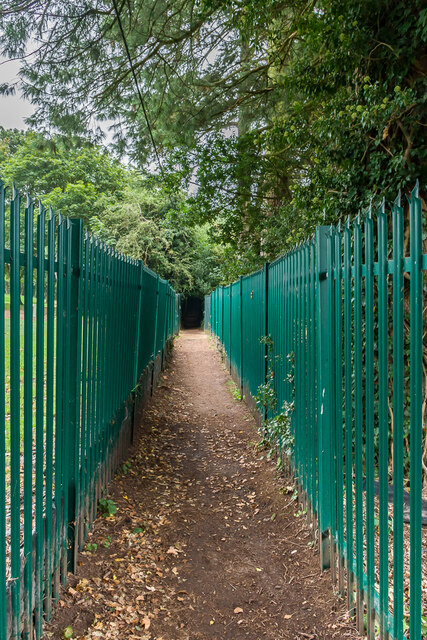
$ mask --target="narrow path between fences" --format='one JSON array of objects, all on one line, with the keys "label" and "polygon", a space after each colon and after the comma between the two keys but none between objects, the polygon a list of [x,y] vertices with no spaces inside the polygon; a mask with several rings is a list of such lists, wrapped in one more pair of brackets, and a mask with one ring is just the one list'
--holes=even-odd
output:
[{"label": "narrow path between fences", "polygon": [[159,387],[143,414],[137,417],[137,431],[128,461],[110,486],[106,509],[118,511],[110,517],[98,517],[79,561],[78,575],[71,579],[44,633],[47,638],[62,638],[66,628],[72,627],[73,638],[109,638],[157,640],[218,640],[222,639],[315,640],[358,637],[345,612],[344,604],[332,594],[329,575],[320,573],[319,561],[306,520],[299,512],[290,481],[276,474],[275,466],[256,445],[258,438],[254,421],[245,405],[233,397],[230,379],[212,342],[202,331],[185,331],[176,341],[169,366],[162,375]]}]

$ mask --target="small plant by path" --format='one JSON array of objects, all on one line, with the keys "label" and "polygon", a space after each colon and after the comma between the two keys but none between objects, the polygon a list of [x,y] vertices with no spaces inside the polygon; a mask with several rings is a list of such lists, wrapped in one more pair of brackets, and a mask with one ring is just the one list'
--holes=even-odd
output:
[{"label": "small plant by path", "polygon": [[105,517],[110,517],[116,514],[117,508],[113,500],[108,498],[100,498],[98,505],[98,509],[101,515]]},{"label": "small plant by path", "polygon": [[[270,336],[265,336],[260,339],[261,344],[265,344],[267,348],[267,369],[266,382],[259,386],[255,398],[256,404],[260,412],[263,417],[261,431],[261,440],[260,445],[265,446],[269,449],[268,458],[277,453],[277,465],[280,469],[282,465],[282,453],[290,458],[294,443],[294,439],[291,429],[291,418],[294,408],[294,401],[288,402],[284,402],[279,413],[277,410],[277,396],[274,385],[274,362],[283,359],[282,354],[273,356],[273,342]],[[294,354],[292,353],[286,356],[293,366],[294,359]],[[288,376],[288,381],[293,383],[293,371]]]},{"label": "small plant by path", "polygon": [[241,401],[242,397],[241,392],[239,388],[231,378],[227,383],[227,386],[233,398],[237,401]]}]

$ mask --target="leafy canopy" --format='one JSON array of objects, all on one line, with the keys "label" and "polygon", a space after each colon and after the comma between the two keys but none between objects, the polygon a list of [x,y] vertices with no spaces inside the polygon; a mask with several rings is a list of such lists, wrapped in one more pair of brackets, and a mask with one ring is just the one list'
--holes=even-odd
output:
[{"label": "leafy canopy", "polygon": [[59,136],[49,137],[30,131],[25,132],[1,129],[0,134],[0,176],[9,188],[13,182],[18,189],[67,216],[83,218],[87,228],[120,251],[138,259],[170,281],[177,291],[193,295],[204,295],[217,285],[221,277],[220,265],[221,252],[210,243],[205,226],[184,224],[185,198],[178,190],[174,196],[159,187],[158,181],[140,174],[122,164],[104,149],[83,139],[73,140]]},{"label": "leafy canopy", "polygon": [[[406,191],[418,178],[425,201],[427,144],[426,135],[427,10],[423,1],[383,0],[177,0],[118,0],[118,6],[129,49],[170,192],[190,187],[186,224],[208,224],[209,237],[223,246],[223,280],[252,269],[266,259],[271,259],[311,233],[318,222],[333,222],[366,206],[379,193],[393,199],[399,187]],[[33,55],[23,59],[21,81],[25,94],[37,105],[33,126],[47,126],[74,136],[91,131],[96,140],[102,135],[100,129],[93,130],[93,119],[114,119],[115,150],[127,154],[138,166],[147,168],[154,158],[149,133],[135,87],[112,3],[101,0],[77,0],[71,4],[56,0],[25,0],[19,3],[4,1],[0,14],[3,54],[24,57],[31,43],[37,42]]]}]

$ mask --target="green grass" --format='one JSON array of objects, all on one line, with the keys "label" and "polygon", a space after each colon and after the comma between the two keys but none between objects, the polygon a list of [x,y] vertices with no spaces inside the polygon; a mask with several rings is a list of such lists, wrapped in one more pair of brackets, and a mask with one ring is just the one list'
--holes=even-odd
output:
[{"label": "green grass", "polygon": [[[10,294],[4,294],[4,298],[5,310],[9,311],[10,309]],[[33,304],[34,306],[37,302],[37,299],[33,297]],[[23,309],[23,306],[22,307]]]},{"label": "green grass", "polygon": [[[10,431],[11,427],[10,420],[10,363],[11,359],[10,340],[10,318],[5,318],[5,405],[6,417],[5,430],[6,450],[10,449]],[[21,440],[23,439],[24,417],[24,352],[25,348],[24,337],[24,320],[20,317],[20,430]],[[32,360],[33,368],[32,402],[33,420],[33,427],[35,423],[36,395],[36,324],[34,321],[32,338],[33,356]],[[46,372],[47,355],[46,348],[46,332],[47,328],[45,322],[44,327],[45,334],[44,347],[44,371]]]},{"label": "green grass", "polygon": [[240,390],[237,386],[232,379],[227,382],[227,386],[231,394],[236,401],[240,401],[241,399],[241,394]]}]

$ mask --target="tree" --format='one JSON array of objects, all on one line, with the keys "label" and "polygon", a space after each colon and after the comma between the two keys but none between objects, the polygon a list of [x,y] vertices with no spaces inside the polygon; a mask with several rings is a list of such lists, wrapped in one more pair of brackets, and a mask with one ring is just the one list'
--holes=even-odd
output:
[{"label": "tree", "polygon": [[[427,15],[423,0],[406,3],[401,0],[319,0],[266,0],[262,3],[251,0],[120,0],[117,7],[166,182],[187,187],[195,177],[199,188],[190,202],[192,223],[209,223],[212,237],[232,248],[244,271],[283,251],[311,233],[317,222],[331,222],[366,206],[372,197],[381,193],[393,198],[399,188],[407,189],[418,177],[425,199],[426,169],[426,43]],[[24,61],[21,77],[25,93],[38,105],[34,122],[78,135],[89,128],[93,118],[114,118],[116,150],[127,153],[141,168],[154,159],[149,129],[140,103],[113,4],[97,0],[79,0],[65,5],[60,0],[5,2],[0,16],[0,26],[7,55],[24,56],[29,39],[37,38],[38,50]]]},{"label": "tree", "polygon": [[221,264],[221,253],[209,240],[206,228],[185,224],[185,201],[182,194],[172,197],[149,179],[137,178],[127,186],[122,201],[107,205],[97,217],[90,220],[91,226],[99,236],[122,252],[134,258],[143,260],[145,264],[164,278],[169,280],[174,288],[184,295],[202,296],[208,293],[220,283],[222,277]]},{"label": "tree", "polygon": [[0,130],[0,176],[7,185],[15,184],[18,189],[42,201],[45,206],[52,206],[56,211],[60,211],[71,217],[81,217],[88,225],[90,217],[98,214],[107,201],[120,201],[129,173],[123,165],[104,149],[82,139],[69,139],[59,136],[49,137],[32,131]]},{"label": "tree", "polygon": [[208,239],[206,228],[185,222],[186,208],[184,196],[178,189],[173,196],[160,186],[157,179],[142,175],[123,165],[104,149],[84,139],[69,139],[58,136],[50,137],[30,131],[26,132],[0,130],[0,176],[9,187],[14,183],[18,189],[67,216],[84,219],[86,228],[114,246],[120,251],[139,259],[172,283],[176,290],[184,294],[205,295],[221,280],[220,253]]},{"label": "tree", "polygon": [[[269,78],[274,88],[269,95],[269,109],[265,125],[229,141],[217,133],[209,141],[209,150],[200,147],[198,160],[200,188],[192,201],[197,219],[209,219],[209,207],[218,212],[216,228],[219,236],[237,245],[242,255],[249,251],[248,270],[265,257],[271,259],[308,236],[318,224],[330,223],[365,208],[376,195],[394,200],[398,190],[408,191],[419,178],[422,196],[425,201],[426,169],[426,64],[427,12],[422,2],[353,2],[337,0],[313,4],[305,3],[306,10],[292,14],[290,28],[294,38],[283,62],[270,67]],[[248,232],[242,236],[241,199],[243,195],[252,214]],[[242,172],[251,188],[242,195],[237,187]],[[273,33],[278,19],[269,30],[269,42],[280,43]],[[221,212],[225,210],[229,213],[227,220]]]}]

